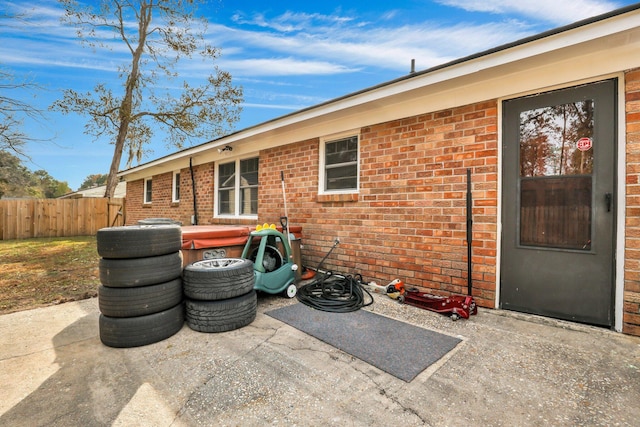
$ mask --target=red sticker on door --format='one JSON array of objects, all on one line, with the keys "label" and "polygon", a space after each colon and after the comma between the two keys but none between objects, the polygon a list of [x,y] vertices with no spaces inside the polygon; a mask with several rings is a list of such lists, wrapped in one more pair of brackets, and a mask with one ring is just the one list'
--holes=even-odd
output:
[{"label": "red sticker on door", "polygon": [[579,139],[576,144],[578,150],[583,151],[587,151],[592,148],[592,139],[590,138],[585,137],[580,139]]}]

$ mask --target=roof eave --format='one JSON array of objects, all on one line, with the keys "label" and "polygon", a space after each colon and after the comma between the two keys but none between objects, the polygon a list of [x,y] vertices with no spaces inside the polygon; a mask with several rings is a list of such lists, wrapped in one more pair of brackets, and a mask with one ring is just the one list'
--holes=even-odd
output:
[{"label": "roof eave", "polygon": [[[238,131],[230,134],[171,154],[117,173],[119,177],[125,177],[131,174],[138,174],[166,163],[192,157],[207,151],[299,123],[311,120],[334,112],[413,90],[417,88],[423,88],[450,79],[476,73],[480,70],[503,65],[590,40],[615,34],[639,26],[638,13],[630,13],[640,10],[640,2],[614,11],[528,37],[433,67],[405,75],[395,79],[308,107]],[[589,25],[589,31],[577,31]]]}]

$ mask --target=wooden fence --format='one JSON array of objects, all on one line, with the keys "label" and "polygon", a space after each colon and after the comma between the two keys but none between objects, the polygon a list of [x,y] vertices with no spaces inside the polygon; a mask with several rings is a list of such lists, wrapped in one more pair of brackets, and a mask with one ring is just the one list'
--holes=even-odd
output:
[{"label": "wooden fence", "polygon": [[125,212],[124,199],[92,198],[79,198],[75,199],[36,199],[0,200],[0,240],[4,240],[49,237],[64,237],[90,235],[95,235],[100,228],[124,224]]}]

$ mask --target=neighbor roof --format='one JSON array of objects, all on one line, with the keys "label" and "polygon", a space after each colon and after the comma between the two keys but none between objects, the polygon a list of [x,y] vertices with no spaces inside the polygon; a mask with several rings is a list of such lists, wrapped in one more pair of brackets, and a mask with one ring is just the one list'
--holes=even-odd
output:
[{"label": "neighbor roof", "polygon": [[[106,189],[106,185],[101,185],[103,186],[98,186],[87,189],[84,189],[69,193],[59,197],[60,198],[100,198],[104,197]],[[114,198],[124,198],[126,195],[126,182],[119,182],[116,187]]]}]

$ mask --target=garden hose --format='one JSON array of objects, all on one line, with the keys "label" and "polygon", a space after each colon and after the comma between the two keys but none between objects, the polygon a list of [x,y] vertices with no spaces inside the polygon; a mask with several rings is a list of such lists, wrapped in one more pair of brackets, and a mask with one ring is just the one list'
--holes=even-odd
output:
[{"label": "garden hose", "polygon": [[[373,298],[367,289],[361,285],[362,278],[358,273],[355,277],[351,276],[337,276],[329,272],[322,275],[315,280],[303,286],[298,290],[297,297],[300,302],[315,309],[328,312],[344,313],[356,311],[373,303]],[[369,301],[365,301],[365,292],[368,296]]]}]

